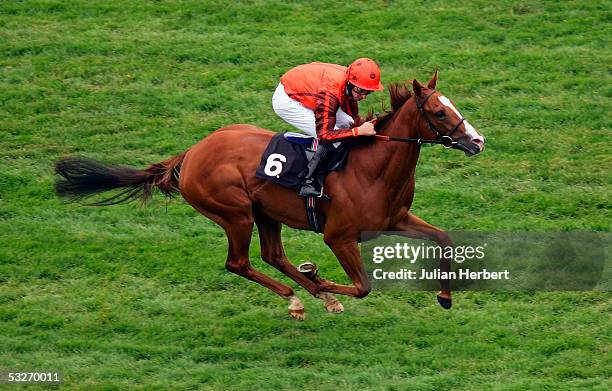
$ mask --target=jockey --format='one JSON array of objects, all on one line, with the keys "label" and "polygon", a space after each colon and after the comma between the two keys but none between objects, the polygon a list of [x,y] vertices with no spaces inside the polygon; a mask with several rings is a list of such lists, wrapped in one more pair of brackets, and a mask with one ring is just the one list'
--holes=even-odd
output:
[{"label": "jockey", "polygon": [[358,118],[358,101],[365,99],[367,95],[373,91],[379,91],[385,89],[380,82],[380,69],[372,59],[360,58],[351,63],[348,68],[340,65],[316,62],[295,67],[283,75],[272,99],[273,110],[285,121],[309,135],[319,139],[317,150],[308,165],[306,174],[299,195],[305,197],[311,196],[322,197],[323,193],[316,190],[314,176],[318,165],[329,149],[329,144],[351,137],[364,136],[371,136],[376,134],[373,123],[367,121],[358,127],[352,127]]}]

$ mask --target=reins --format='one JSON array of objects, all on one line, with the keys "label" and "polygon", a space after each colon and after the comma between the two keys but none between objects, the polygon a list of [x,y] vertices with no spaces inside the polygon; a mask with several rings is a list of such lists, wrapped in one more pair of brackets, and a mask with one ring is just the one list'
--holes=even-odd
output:
[{"label": "reins", "polygon": [[409,138],[403,138],[393,137],[384,135],[380,135],[376,134],[375,137],[382,140],[387,141],[410,142],[415,142],[419,145],[426,144],[441,144],[446,148],[450,148],[459,142],[453,140],[450,136],[442,136],[438,139]]},{"label": "reins", "polygon": [[429,127],[438,139],[408,138],[402,138],[383,135],[375,135],[376,138],[386,141],[409,142],[415,142],[419,145],[426,144],[438,144],[442,145],[446,148],[451,148],[459,143],[453,140],[452,135],[465,120],[463,116],[448,135],[442,135],[426,114],[423,108],[428,99],[431,97],[436,90],[434,88],[419,104],[418,97],[414,96],[416,105],[422,115],[426,121]]}]

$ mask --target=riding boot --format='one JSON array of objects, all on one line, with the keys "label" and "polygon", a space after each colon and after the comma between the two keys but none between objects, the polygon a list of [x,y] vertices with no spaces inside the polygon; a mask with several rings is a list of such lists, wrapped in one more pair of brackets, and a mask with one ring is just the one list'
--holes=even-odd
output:
[{"label": "riding boot", "polygon": [[316,189],[316,181],[315,174],[317,170],[319,164],[324,158],[327,153],[330,146],[323,143],[319,143],[316,151],[314,155],[308,164],[307,168],[307,172],[303,181],[302,186],[298,194],[303,197],[307,197],[312,196],[320,198],[325,198],[329,199],[329,197],[323,194],[322,191]]}]

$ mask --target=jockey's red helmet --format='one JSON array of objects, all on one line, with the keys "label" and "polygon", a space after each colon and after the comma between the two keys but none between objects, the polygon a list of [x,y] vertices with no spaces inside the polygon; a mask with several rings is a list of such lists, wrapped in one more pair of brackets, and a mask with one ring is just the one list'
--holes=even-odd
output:
[{"label": "jockey's red helmet", "polygon": [[349,65],[347,69],[347,81],[353,85],[362,89],[372,91],[379,91],[384,89],[383,85],[380,82],[380,70],[377,64],[372,60],[368,58],[359,58]]}]

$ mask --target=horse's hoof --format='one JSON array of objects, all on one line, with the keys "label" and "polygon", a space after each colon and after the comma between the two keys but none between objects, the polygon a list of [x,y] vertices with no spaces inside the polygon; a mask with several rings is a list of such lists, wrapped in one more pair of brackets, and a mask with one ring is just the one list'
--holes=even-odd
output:
[{"label": "horse's hoof", "polygon": [[334,297],[331,293],[325,292],[321,292],[316,295],[316,297],[324,301],[324,306],[327,312],[334,313],[340,313],[344,312],[344,308],[341,302]]},{"label": "horse's hoof", "polygon": [[317,276],[318,272],[318,268],[315,263],[309,262],[304,262],[297,267],[298,271],[304,275],[306,277],[311,280],[315,280]]},{"label": "horse's hoof", "polygon": [[330,313],[340,313],[344,312],[344,308],[341,302],[337,300],[325,304],[325,309]]},{"label": "horse's hoof", "polygon": [[303,309],[293,309],[295,310],[290,309],[289,311],[289,315],[295,319],[299,321],[303,321],[305,318],[305,310]]},{"label": "horse's hoof", "polygon": [[452,306],[452,299],[450,298],[443,297],[439,295],[437,295],[437,300],[440,305],[445,309],[450,309]]}]

